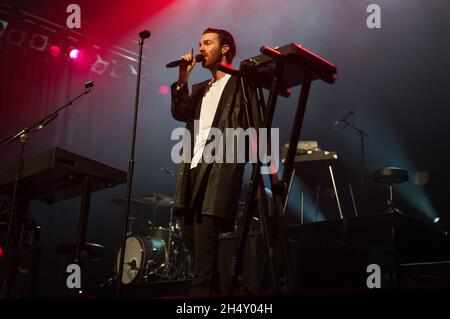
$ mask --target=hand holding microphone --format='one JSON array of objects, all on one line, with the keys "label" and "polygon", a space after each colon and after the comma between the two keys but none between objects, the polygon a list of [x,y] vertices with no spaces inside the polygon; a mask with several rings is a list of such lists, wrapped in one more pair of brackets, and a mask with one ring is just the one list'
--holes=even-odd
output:
[{"label": "hand holding microphone", "polygon": [[204,57],[203,56],[199,54],[194,57],[193,51],[193,47],[186,55],[182,56],[181,56],[179,60],[173,61],[167,64],[166,65],[167,68],[179,67],[178,89],[179,88],[183,85],[188,82],[188,79],[192,70],[197,62],[199,62],[203,61]]},{"label": "hand holding microphone", "polygon": [[189,77],[196,63],[196,60],[194,59],[193,52],[193,48],[191,48],[191,50],[185,55],[180,58],[181,61],[187,61],[183,63],[180,63],[179,68],[178,88],[179,88],[188,82]]},{"label": "hand holding microphone", "polygon": [[[178,60],[172,61],[166,64],[166,68],[172,68],[184,65],[188,65],[192,62],[190,58],[186,59],[185,57],[186,57],[191,54],[193,54],[191,50],[187,55],[183,56]],[[195,56],[195,60],[196,62],[200,62],[204,60],[204,56],[200,55],[202,54],[198,54]]]}]

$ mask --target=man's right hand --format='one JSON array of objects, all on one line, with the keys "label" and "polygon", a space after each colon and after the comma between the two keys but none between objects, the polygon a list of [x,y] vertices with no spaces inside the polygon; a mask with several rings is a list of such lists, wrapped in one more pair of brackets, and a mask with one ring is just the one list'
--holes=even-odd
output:
[{"label": "man's right hand", "polygon": [[185,55],[180,57],[180,59],[185,60],[190,62],[190,64],[183,64],[179,66],[179,76],[177,84],[178,88],[178,89],[182,86],[187,83],[191,72],[194,67],[196,63],[193,53],[193,48]]}]

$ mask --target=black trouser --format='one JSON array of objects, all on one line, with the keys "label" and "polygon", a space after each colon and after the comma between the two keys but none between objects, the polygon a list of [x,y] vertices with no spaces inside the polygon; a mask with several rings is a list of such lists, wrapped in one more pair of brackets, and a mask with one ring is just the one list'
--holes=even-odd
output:
[{"label": "black trouser", "polygon": [[[217,258],[218,237],[220,232],[228,230],[231,224],[219,218],[209,215],[202,214],[201,209],[203,201],[204,191],[205,186],[201,184],[196,201],[193,205],[193,209],[188,212],[182,219],[182,230],[183,240],[189,251],[194,261],[194,270],[191,295],[194,297],[201,297],[210,296],[213,292],[217,292],[217,275],[216,277],[217,268],[216,264]],[[192,193],[199,171],[199,166],[190,170],[190,196],[192,201]]]}]

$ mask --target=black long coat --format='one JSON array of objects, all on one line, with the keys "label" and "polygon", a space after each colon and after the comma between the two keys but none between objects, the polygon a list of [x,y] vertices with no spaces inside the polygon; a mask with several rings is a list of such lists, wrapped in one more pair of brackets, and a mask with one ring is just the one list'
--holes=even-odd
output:
[{"label": "black long coat", "polygon": [[[225,219],[229,221],[234,221],[241,189],[245,163],[208,163],[201,161],[199,175],[192,195],[195,199],[198,194],[201,182],[206,183],[205,193],[202,208],[202,214],[211,215]],[[241,128],[246,129],[247,125],[245,108],[242,101],[239,82],[238,78],[232,76],[228,81],[222,93],[212,125],[222,131],[227,128]],[[171,111],[175,120],[186,122],[186,127],[191,133],[191,156],[194,143],[194,120],[199,119],[203,95],[209,81],[205,81],[192,86],[192,92],[189,96],[187,87],[176,90],[177,85],[175,82],[171,87],[172,96]],[[178,216],[185,214],[193,201],[189,197],[189,175],[190,163],[180,162],[177,176],[174,203],[174,214]]]}]

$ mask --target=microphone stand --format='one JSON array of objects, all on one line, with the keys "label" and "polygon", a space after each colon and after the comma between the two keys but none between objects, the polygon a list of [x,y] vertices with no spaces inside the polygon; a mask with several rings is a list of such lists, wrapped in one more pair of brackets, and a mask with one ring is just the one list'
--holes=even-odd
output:
[{"label": "microphone stand", "polygon": [[368,135],[361,129],[349,122],[345,119],[341,121],[344,122],[346,126],[348,126],[352,128],[356,131],[357,131],[360,136],[361,159],[360,170],[361,170],[360,175],[361,173],[361,183],[363,186],[364,182],[365,160],[365,155],[364,138]]},{"label": "microphone stand", "polygon": [[[29,139],[31,133],[35,133],[45,127],[57,117],[59,112],[83,96],[88,94],[94,85],[94,81],[87,81],[85,84],[85,91],[67,103],[60,107],[55,111],[49,114],[42,119],[35,122],[28,127],[25,127],[2,141],[1,144],[6,146],[19,138],[21,144],[19,160],[17,167],[16,174],[14,182],[12,200],[10,208],[10,213],[9,217],[4,256],[5,263],[1,272],[0,287],[1,296],[8,298],[11,292],[13,278],[8,278],[13,276],[15,260],[9,261],[12,258],[18,259],[18,256],[9,257],[11,250],[15,253],[17,252],[18,244],[20,233],[18,229],[13,229],[14,218],[18,213],[18,202],[19,192],[23,175],[24,161],[24,152],[26,144]],[[21,227],[22,221],[20,217],[16,222],[16,228]],[[14,240],[10,240],[13,233],[15,237]]]},{"label": "microphone stand", "polygon": [[136,135],[139,99],[140,85],[141,73],[142,55],[144,39],[149,38],[151,33],[147,30],[139,32],[139,56],[138,65],[137,80],[135,101],[135,105],[133,125],[132,139],[131,146],[131,151],[128,170],[127,181],[126,206],[125,214],[122,225],[121,244],[120,257],[119,268],[118,281],[116,289],[116,299],[120,299],[120,294],[122,278],[123,274],[123,266],[126,247],[127,230],[128,226],[128,221],[130,210],[130,204],[132,187],[134,168],[134,159],[135,149]]}]

